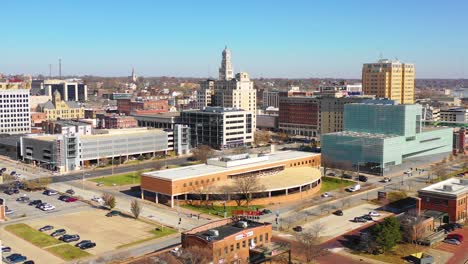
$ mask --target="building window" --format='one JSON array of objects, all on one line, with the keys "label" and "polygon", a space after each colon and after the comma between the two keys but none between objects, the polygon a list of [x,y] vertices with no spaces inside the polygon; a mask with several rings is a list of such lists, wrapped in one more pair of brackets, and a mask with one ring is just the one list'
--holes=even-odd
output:
[{"label": "building window", "polygon": [[192,182],[189,182],[189,186],[192,186]]},{"label": "building window", "polygon": [[246,240],[242,241],[242,247],[245,248],[246,246]]},{"label": "building window", "polygon": [[186,183],[183,183],[183,187],[186,187]]},{"label": "building window", "polygon": [[263,242],[263,237],[262,233],[259,237],[259,241],[262,242]]},{"label": "building window", "polygon": [[265,242],[268,242],[269,236],[268,238],[268,233],[265,233]]},{"label": "building window", "polygon": [[236,244],[236,248],[237,250],[240,249],[240,243],[238,241]]},{"label": "building window", "polygon": [[232,243],[230,246],[230,251],[233,252],[234,250],[234,246]]},{"label": "building window", "polygon": [[228,252],[228,247],[226,247],[228,246],[224,247],[224,251],[226,255]]}]

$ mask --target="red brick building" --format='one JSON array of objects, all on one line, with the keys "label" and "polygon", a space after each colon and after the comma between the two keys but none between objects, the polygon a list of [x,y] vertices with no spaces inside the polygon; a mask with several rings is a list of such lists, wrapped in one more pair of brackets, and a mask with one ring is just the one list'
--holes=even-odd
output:
[{"label": "red brick building", "polygon": [[280,130],[289,134],[316,137],[320,132],[320,104],[317,98],[302,96],[282,96],[285,94],[280,94],[279,103],[279,114],[278,121]]},{"label": "red brick building", "polygon": [[119,113],[129,115],[132,113],[143,110],[154,110],[160,112],[167,112],[169,109],[168,101],[166,100],[158,100],[136,101],[131,101],[131,99],[120,99],[118,100],[117,101],[117,108]]},{"label": "red brick building", "polygon": [[271,243],[272,233],[272,227],[271,223],[261,223],[247,220],[243,221],[239,221],[229,218],[212,222],[182,233],[182,248],[202,251],[207,255],[207,263],[234,263],[238,264],[249,263],[250,255],[250,251],[259,248],[267,247]]},{"label": "red brick building", "polygon": [[114,114],[110,115],[109,114],[105,115],[100,114],[98,115],[97,116],[97,124],[98,128],[105,129],[116,129],[133,128],[138,127],[138,125],[137,121],[134,117],[130,116],[122,116]]},{"label": "red brick building", "polygon": [[468,207],[468,179],[462,178],[451,178],[426,187],[418,191],[418,195],[421,199],[421,210],[428,210],[441,212],[447,215],[444,220],[446,222],[460,222],[467,219]]}]

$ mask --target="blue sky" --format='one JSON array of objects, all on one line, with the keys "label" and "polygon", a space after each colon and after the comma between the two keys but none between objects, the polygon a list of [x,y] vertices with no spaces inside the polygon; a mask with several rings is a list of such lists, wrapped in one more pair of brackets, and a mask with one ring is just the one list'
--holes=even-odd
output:
[{"label": "blue sky", "polygon": [[3,32],[0,44],[0,72],[13,73],[48,74],[48,65],[52,64],[56,72],[58,58],[62,58],[62,74],[117,76],[128,76],[133,65],[140,76],[159,76],[216,77],[222,50],[226,44],[232,51],[234,71],[247,71],[254,77],[286,77],[293,78],[326,77],[360,78],[362,63],[376,61],[382,53],[384,58],[398,59],[416,64],[416,76],[420,78],[468,78],[468,1],[415,1],[403,0],[385,1],[347,0],[263,1],[152,1],[82,0],[76,1],[17,0],[1,2],[0,22]]}]

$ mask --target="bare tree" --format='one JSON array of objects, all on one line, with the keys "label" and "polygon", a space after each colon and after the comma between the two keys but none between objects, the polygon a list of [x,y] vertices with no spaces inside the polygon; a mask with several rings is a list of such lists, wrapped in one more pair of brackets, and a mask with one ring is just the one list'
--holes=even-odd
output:
[{"label": "bare tree", "polygon": [[297,235],[297,239],[298,243],[297,246],[297,250],[300,255],[304,257],[305,263],[315,263],[316,259],[321,256],[326,255],[327,251],[325,247],[321,245],[319,234],[320,227],[318,227],[312,232],[303,232]]},{"label": "bare tree", "polygon": [[196,148],[192,150],[193,156],[194,159],[202,162],[206,162],[207,160],[208,159],[213,156],[214,152],[212,148],[206,145],[201,145]]},{"label": "bare tree", "polygon": [[206,247],[193,246],[193,247],[186,248],[182,249],[182,254],[181,254],[183,261],[184,259],[183,263],[198,264],[203,264],[212,262],[213,258],[212,252]]},{"label": "bare tree", "polygon": [[231,196],[235,199],[238,206],[240,206],[244,200],[247,208],[252,200],[252,194],[256,192],[262,192],[265,188],[260,181],[259,176],[253,174],[241,177],[237,177],[235,178],[232,186],[228,186],[223,189],[233,194]]},{"label": "bare tree", "polygon": [[271,140],[269,132],[264,130],[256,130],[254,134],[254,144],[259,145],[268,143]]},{"label": "bare tree", "polygon": [[111,210],[116,206],[116,200],[114,196],[108,193],[104,193],[102,197],[103,201],[104,201],[104,205],[109,207],[110,211]]},{"label": "bare tree", "polygon": [[135,218],[135,219],[139,219],[138,218],[141,212],[141,207],[139,202],[137,201],[139,200],[133,200],[131,204],[131,211]]}]

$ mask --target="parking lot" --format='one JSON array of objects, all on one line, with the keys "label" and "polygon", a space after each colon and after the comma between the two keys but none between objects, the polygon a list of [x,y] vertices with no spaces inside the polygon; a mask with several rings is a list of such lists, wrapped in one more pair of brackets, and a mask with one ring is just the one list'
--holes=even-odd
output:
[{"label": "parking lot", "polygon": [[[367,214],[371,211],[374,211],[379,207],[373,204],[366,203],[361,205],[344,210],[343,211],[343,216],[339,216],[332,214],[316,220],[308,222],[302,226],[305,231],[312,229],[314,226],[318,225],[322,226],[320,234],[324,241],[328,240],[346,233],[362,226],[367,223],[356,223],[352,221],[354,217],[358,217]],[[373,217],[374,221],[381,219],[389,215],[390,213],[381,211],[377,211],[382,215],[379,217]]]},{"label": "parking lot", "polygon": [[[13,213],[7,215],[7,219],[17,219],[23,217],[37,217],[54,214],[67,212],[75,210],[80,208],[90,206],[85,203],[78,201],[69,203],[58,200],[59,195],[48,196],[41,193],[41,191],[31,192],[20,190],[20,193],[18,194],[9,195],[2,192],[0,195],[1,198],[5,199],[5,203],[9,209],[13,210]],[[36,200],[40,200],[43,202],[49,203],[56,207],[55,209],[50,211],[43,211],[39,209],[32,205],[28,205],[30,202],[22,202],[16,201],[16,199],[23,196],[27,196],[29,199],[29,201]]]}]

